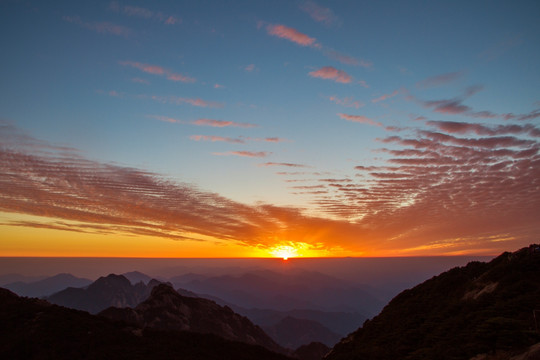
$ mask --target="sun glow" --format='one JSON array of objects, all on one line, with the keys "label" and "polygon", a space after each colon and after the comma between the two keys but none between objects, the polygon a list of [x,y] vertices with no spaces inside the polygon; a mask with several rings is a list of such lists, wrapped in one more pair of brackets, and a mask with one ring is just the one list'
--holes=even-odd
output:
[{"label": "sun glow", "polygon": [[289,245],[281,245],[273,248],[270,252],[273,256],[281,258],[284,260],[289,260],[287,259],[295,257],[299,256],[298,251],[299,249]]}]

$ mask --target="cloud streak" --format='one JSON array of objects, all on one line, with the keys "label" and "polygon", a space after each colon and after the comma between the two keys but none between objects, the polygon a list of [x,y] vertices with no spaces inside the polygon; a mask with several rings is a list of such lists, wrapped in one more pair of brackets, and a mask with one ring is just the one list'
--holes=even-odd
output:
[{"label": "cloud streak", "polygon": [[191,122],[191,124],[199,126],[222,127],[233,127],[248,128],[252,128],[257,127],[257,125],[249,123],[241,123],[232,121],[228,121],[218,120],[205,118],[201,118]]},{"label": "cloud streak", "polygon": [[98,33],[107,34],[112,34],[117,36],[128,37],[132,35],[133,31],[129,28],[123,26],[108,22],[88,22],[82,21],[79,16],[64,16],[63,19],[68,22],[75,24],[87,29],[94,31]]},{"label": "cloud streak", "polygon": [[127,61],[120,61],[119,64],[123,66],[129,66],[140,70],[144,72],[149,74],[163,76],[172,81],[178,81],[187,83],[191,83],[196,82],[196,79],[191,77],[176,73],[157,65],[144,64],[139,62]]},{"label": "cloud streak", "polygon": [[335,68],[331,66],[325,66],[315,71],[309,72],[310,77],[332,80],[339,83],[351,83],[352,77],[344,71]]},{"label": "cloud streak", "polygon": [[266,28],[268,34],[270,35],[288,40],[302,46],[317,46],[316,39],[311,37],[296,30],[296,29],[279,24],[269,24]]}]

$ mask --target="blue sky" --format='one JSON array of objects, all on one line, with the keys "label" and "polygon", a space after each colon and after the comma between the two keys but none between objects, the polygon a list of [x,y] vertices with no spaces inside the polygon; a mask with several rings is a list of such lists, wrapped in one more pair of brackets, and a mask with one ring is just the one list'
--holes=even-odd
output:
[{"label": "blue sky", "polygon": [[[283,244],[301,243],[313,248],[338,249],[340,254],[441,252],[446,253],[473,252],[490,253],[506,240],[526,244],[540,227],[538,219],[491,230],[469,224],[459,231],[450,231],[466,212],[487,214],[475,224],[497,222],[497,214],[490,214],[498,198],[508,200],[509,218],[523,219],[522,212],[540,210],[539,190],[533,179],[538,169],[538,129],[540,102],[540,24],[540,4],[536,1],[335,1],[331,2],[293,1],[104,1],[92,2],[54,1],[2,1],[0,8],[0,79],[0,118],[4,127],[5,148],[48,158],[13,134],[24,134],[44,146],[72,148],[69,158],[86,159],[99,164],[145,171],[157,179],[188,186],[250,207],[268,204],[359,229],[359,240],[335,241],[285,238]],[[24,211],[19,204],[3,206],[4,226],[14,227],[13,215],[46,217],[41,224],[24,223],[30,227],[61,220],[88,221],[44,210],[40,198],[27,197],[38,206]],[[247,241],[222,233],[225,240],[262,248],[272,247],[269,240]],[[424,230],[430,200],[440,204],[431,229]],[[485,164],[502,166],[499,179],[474,177],[486,173]],[[466,204],[451,197],[457,194],[468,200],[467,191],[484,196]],[[444,147],[417,145],[412,140],[429,139]],[[495,186],[508,176],[517,182],[502,189]],[[518,199],[526,192],[533,203],[520,207]],[[279,228],[296,228],[298,224],[279,219]],[[395,230],[386,230],[387,217],[397,220]],[[365,228],[377,240],[362,242]],[[435,171],[426,165],[436,155],[438,162]],[[5,190],[4,199],[12,199],[15,190]],[[462,178],[443,176],[444,172],[459,174]],[[395,168],[414,163],[416,169]],[[130,183],[122,183],[122,189],[129,192]],[[476,187],[464,188],[466,183],[477,183]]]}]

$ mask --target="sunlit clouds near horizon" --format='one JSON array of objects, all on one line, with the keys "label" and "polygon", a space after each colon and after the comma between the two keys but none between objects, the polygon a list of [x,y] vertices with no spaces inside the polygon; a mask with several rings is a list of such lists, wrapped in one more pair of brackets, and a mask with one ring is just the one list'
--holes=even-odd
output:
[{"label": "sunlit clouds near horizon", "polygon": [[491,255],[538,241],[540,234],[540,77],[540,27],[534,15],[540,13],[538,2],[494,2],[489,9],[467,2],[436,4],[389,2],[324,2],[302,1],[202,3],[105,1],[94,3],[8,1],[0,5],[2,56],[0,110],[0,256],[302,257],[343,256]]}]

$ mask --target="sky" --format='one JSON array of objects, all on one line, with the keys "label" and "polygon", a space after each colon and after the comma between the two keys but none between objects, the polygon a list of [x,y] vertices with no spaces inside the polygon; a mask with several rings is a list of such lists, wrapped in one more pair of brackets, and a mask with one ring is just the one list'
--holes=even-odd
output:
[{"label": "sky", "polygon": [[540,3],[536,1],[122,1],[1,1],[0,9],[0,256],[209,257],[296,257],[492,255],[538,242],[540,231]]}]

